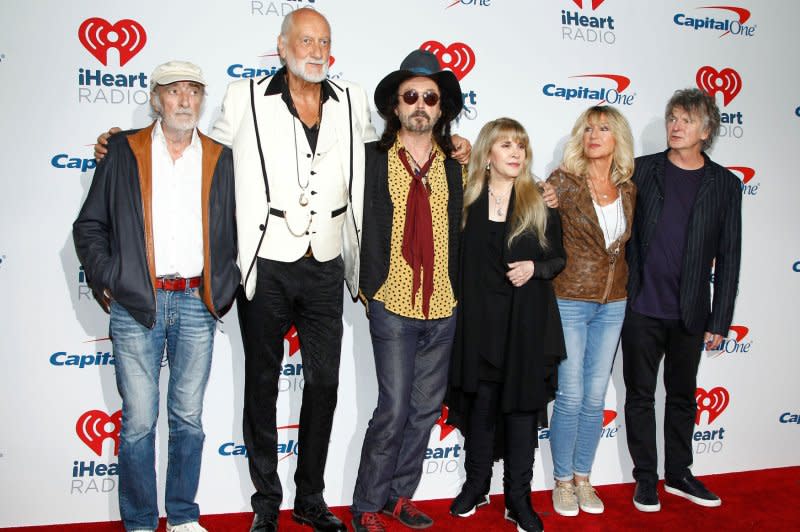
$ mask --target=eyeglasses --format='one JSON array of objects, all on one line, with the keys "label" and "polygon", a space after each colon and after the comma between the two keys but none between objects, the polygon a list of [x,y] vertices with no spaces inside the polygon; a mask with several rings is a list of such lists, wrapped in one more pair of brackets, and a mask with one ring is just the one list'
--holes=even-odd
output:
[{"label": "eyeglasses", "polygon": [[[400,94],[400,95],[405,103],[408,105],[412,105],[416,104],[420,96],[420,95],[416,90],[412,89]],[[421,95],[424,102],[427,106],[435,106],[439,101],[439,96],[436,92],[430,91],[426,91]]]}]

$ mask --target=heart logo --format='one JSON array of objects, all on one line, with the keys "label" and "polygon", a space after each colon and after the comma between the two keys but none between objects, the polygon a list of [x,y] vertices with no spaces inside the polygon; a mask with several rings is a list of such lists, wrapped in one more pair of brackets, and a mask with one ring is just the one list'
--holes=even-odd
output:
[{"label": "heart logo", "polygon": [[284,340],[288,342],[289,346],[289,355],[290,357],[297,353],[300,349],[300,342],[298,333],[296,328],[294,324],[293,324],[284,336]]},{"label": "heart logo", "polygon": [[475,63],[475,55],[472,49],[464,43],[458,42],[453,43],[447,46],[437,41],[430,40],[424,43],[420,47],[421,50],[429,51],[435,55],[439,62],[441,68],[451,70],[459,81],[465,77],[474,67]]},{"label": "heart logo", "polygon": [[[592,10],[594,10],[605,1],[603,0],[592,0],[591,4]],[[583,0],[573,0],[573,1],[579,8],[583,9]]]},{"label": "heart logo", "polygon": [[[728,169],[736,173],[741,174],[741,180],[745,185],[753,178],[755,174],[755,170],[753,168],[740,166],[729,166]],[[733,329],[733,327],[730,328]]]},{"label": "heart logo", "polygon": [[603,413],[603,419],[602,426],[605,427],[614,420],[617,416],[617,412],[612,410],[604,410]]},{"label": "heart logo", "polygon": [[123,19],[112,25],[111,23],[102,18],[94,17],[85,20],[78,29],[78,37],[83,46],[99,61],[107,67],[107,54],[109,49],[114,48],[119,52],[120,67],[124,66],[132,58],[141,51],[147,40],[146,33],[142,25],[132,19]]},{"label": "heart logo", "polygon": [[446,423],[449,414],[449,410],[447,406],[443,404],[441,414],[436,423],[440,428],[440,432],[439,441],[443,441],[448,435],[457,428]]},{"label": "heart logo", "polygon": [[114,456],[118,455],[119,449],[119,436],[121,424],[122,411],[118,410],[110,416],[104,412],[99,410],[92,410],[86,412],[78,418],[76,425],[76,432],[79,438],[93,451],[99,456],[102,456],[102,449],[104,441],[108,438],[112,439],[114,443]]},{"label": "heart logo", "polygon": [[726,106],[733,100],[740,91],[742,87],[742,80],[738,72],[730,68],[725,68],[719,72],[711,66],[703,66],[697,71],[696,78],[697,86],[713,97],[717,92],[723,93],[723,105]]},{"label": "heart logo", "polygon": [[703,412],[708,412],[708,424],[713,423],[716,418],[726,409],[730,401],[730,396],[728,391],[722,387],[716,387],[707,391],[702,388],[697,388],[695,396],[697,405],[696,419],[694,424],[699,425],[701,416]]}]

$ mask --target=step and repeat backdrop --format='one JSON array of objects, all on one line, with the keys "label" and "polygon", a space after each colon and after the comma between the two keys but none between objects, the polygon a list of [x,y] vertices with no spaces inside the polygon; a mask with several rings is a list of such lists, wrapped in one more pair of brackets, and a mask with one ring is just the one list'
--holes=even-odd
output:
[{"label": "step and repeat backdrop", "polygon": [[[153,66],[171,59],[188,59],[202,66],[210,85],[200,129],[210,129],[229,81],[270,74],[280,67],[275,43],[283,15],[303,6],[317,9],[329,17],[333,35],[331,77],[360,82],[368,92],[414,48],[428,48],[459,77],[465,103],[456,131],[473,140],[484,122],[505,115],[521,120],[532,138],[536,175],[544,179],[558,164],[573,121],[587,107],[605,102],[619,107],[632,123],[637,156],[665,149],[664,106],[674,89],[697,86],[715,95],[722,113],[722,130],[710,156],[742,179],[743,261],[735,319],[721,350],[703,354],[698,378],[694,473],[708,474],[800,464],[799,360],[794,335],[800,291],[800,247],[796,205],[800,197],[800,31],[800,4],[789,0],[768,2],[735,0],[724,6],[705,0],[646,2],[634,0],[267,0],[124,2],[38,0],[0,3],[0,94],[1,100],[0,237],[0,354],[0,526],[118,520],[117,463],[120,400],[116,390],[107,316],[93,300],[72,246],[71,225],[88,190],[95,166],[91,147],[98,133],[112,126],[139,127],[149,124],[148,83]],[[243,354],[235,307],[219,325],[204,415],[206,438],[198,500],[204,513],[248,512],[251,486],[242,436]],[[378,396],[367,323],[361,304],[351,303],[345,292],[345,328],[339,397],[326,472],[326,499],[332,505],[350,504],[363,435]],[[293,476],[298,450],[297,426],[304,380],[302,354],[295,334],[287,335],[278,406],[280,473],[285,485],[285,508],[293,504]],[[617,360],[607,395],[605,417],[593,477],[596,485],[630,481],[632,468],[625,441],[621,360]],[[463,437],[440,420],[431,432],[418,499],[445,498],[455,496],[463,479]],[[547,429],[540,431],[533,489],[552,488],[552,466]],[[163,501],[167,428],[162,395],[158,467]],[[492,492],[503,491],[497,473]]]}]

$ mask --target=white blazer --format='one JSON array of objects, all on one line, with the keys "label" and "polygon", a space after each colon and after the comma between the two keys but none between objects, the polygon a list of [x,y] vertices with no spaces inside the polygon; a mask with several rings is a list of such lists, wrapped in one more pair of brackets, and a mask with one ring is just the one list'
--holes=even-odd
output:
[{"label": "white blazer", "polygon": [[[228,85],[220,115],[209,136],[233,149],[235,180],[239,262],[246,298],[253,299],[256,283],[256,256],[290,263],[302,257],[310,245],[317,260],[326,261],[342,255],[345,269],[345,280],[353,297],[358,293],[364,184],[364,143],[377,140],[366,94],[360,86],[346,81],[326,81],[333,96],[324,102],[316,149],[312,154],[301,122],[290,113],[279,92],[267,90],[274,78],[262,78],[254,80],[237,80]],[[262,168],[262,154],[269,185],[269,204]],[[257,121],[260,144],[256,139],[253,106]],[[298,201],[302,193],[308,201],[305,206]]]}]

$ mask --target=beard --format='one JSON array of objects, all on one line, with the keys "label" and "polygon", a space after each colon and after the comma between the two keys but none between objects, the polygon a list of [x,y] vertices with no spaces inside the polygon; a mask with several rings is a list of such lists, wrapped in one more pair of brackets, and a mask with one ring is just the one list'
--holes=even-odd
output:
[{"label": "beard", "polygon": [[431,131],[441,115],[440,111],[433,117],[423,110],[416,110],[408,114],[398,113],[398,117],[403,128],[408,131],[418,133],[423,133]]},{"label": "beard", "polygon": [[164,125],[170,129],[177,131],[190,131],[196,128],[199,120],[197,116],[192,112],[180,112],[180,111],[168,116],[163,116],[162,119]]},{"label": "beard", "polygon": [[[302,60],[298,60],[290,53],[286,53],[286,65],[289,71],[296,76],[310,83],[319,83],[326,79],[328,74],[328,61],[316,60],[308,58]],[[305,69],[307,64],[322,65],[322,70],[320,73],[315,75],[306,73]]]}]

